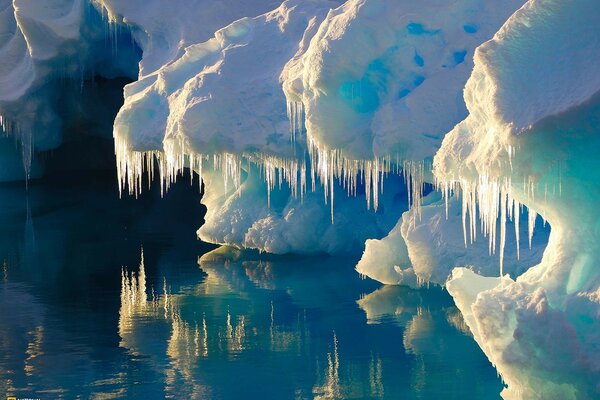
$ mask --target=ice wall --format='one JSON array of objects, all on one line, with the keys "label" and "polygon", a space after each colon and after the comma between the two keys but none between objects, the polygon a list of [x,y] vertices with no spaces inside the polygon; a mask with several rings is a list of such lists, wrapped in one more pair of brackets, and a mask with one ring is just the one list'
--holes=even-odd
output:
[{"label": "ice wall", "polygon": [[[168,61],[156,70],[145,66],[146,50],[142,64],[140,80],[125,89],[126,102],[115,122],[115,142],[122,187],[134,194],[142,190],[142,174],[158,175],[166,190],[184,168],[190,167],[205,177],[206,190],[205,204],[210,205],[206,225],[199,231],[202,239],[271,251],[315,252],[333,248],[299,241],[272,246],[268,235],[247,235],[250,226],[264,226],[270,198],[280,185],[289,187],[286,203],[301,203],[311,196],[305,208],[320,217],[328,208],[332,222],[343,217],[341,204],[356,204],[359,216],[369,207],[387,214],[387,224],[377,223],[377,236],[362,235],[362,239],[384,236],[402,210],[380,209],[384,177],[402,170],[408,182],[408,203],[418,203],[426,175],[423,160],[432,158],[444,134],[467,115],[461,92],[471,70],[473,49],[491,36],[523,1],[508,0],[492,4],[479,1],[462,1],[445,4],[431,0],[418,5],[388,1],[303,1],[289,1],[272,11],[252,18],[243,18],[216,32],[213,38],[195,43],[205,31],[188,34],[184,27],[171,37],[185,38],[176,43],[170,40]],[[114,0],[105,7],[145,32],[152,32],[153,20],[139,16]],[[240,188],[243,177],[255,168],[262,178],[251,180],[265,195],[244,196]],[[235,187],[235,201],[209,191],[228,185]],[[289,219],[278,218],[282,231],[299,232]],[[227,221],[233,209],[246,228],[240,229]],[[363,204],[343,199],[348,194],[363,197]],[[216,183],[219,174],[204,175],[205,170],[221,171],[221,183]],[[315,221],[321,232],[330,229]],[[383,220],[382,216],[371,216],[370,221]],[[435,13],[442,5],[447,14]],[[154,171],[154,159],[158,159],[158,171]],[[320,205],[313,199],[320,192]],[[391,185],[392,195],[400,189]]]},{"label": "ice wall", "polygon": [[[61,144],[63,122],[57,113],[57,104],[64,82],[74,80],[81,82],[97,74],[107,78],[119,76],[135,77],[136,51],[130,41],[126,47],[119,44],[123,38],[107,36],[108,25],[86,0],[48,0],[43,2],[23,0],[1,0],[0,8],[0,130],[14,138],[20,148],[21,160],[16,161],[3,160],[7,167],[1,177],[2,181],[22,179],[34,175],[41,170],[37,167],[32,168],[34,153],[54,149]],[[116,50],[120,50],[119,57],[115,57]],[[19,171],[19,165],[24,172]]]},{"label": "ice wall", "polygon": [[[465,269],[456,269],[447,286],[479,344],[498,369],[508,386],[502,395],[508,399],[591,399],[600,396],[599,375],[600,284],[597,199],[599,194],[598,158],[600,125],[600,80],[597,73],[600,63],[600,4],[592,0],[581,0],[568,3],[550,0],[532,0],[512,16],[492,40],[479,47],[475,55],[475,67],[464,92],[470,116],[447,135],[434,161],[434,172],[442,187],[460,188],[468,216],[477,207],[487,230],[499,219],[503,223],[513,202],[526,205],[547,220],[552,227],[548,246],[540,263],[519,277],[485,278]],[[500,246],[506,231],[500,227]]]}]

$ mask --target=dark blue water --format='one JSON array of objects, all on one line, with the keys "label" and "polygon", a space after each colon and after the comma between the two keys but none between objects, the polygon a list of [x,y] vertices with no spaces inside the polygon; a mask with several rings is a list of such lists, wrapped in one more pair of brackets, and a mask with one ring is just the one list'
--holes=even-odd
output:
[{"label": "dark blue water", "polygon": [[[98,177],[77,182],[53,181],[32,185],[27,194],[21,186],[0,186],[0,394],[40,398],[312,399],[371,398],[408,399],[497,399],[502,386],[496,373],[468,333],[448,294],[439,289],[412,290],[400,287],[384,287],[373,281],[360,279],[353,269],[357,258],[299,257],[271,257],[203,244],[194,237],[204,212],[197,189],[179,183],[162,201],[154,190],[137,199],[119,199],[114,178]],[[145,259],[140,267],[141,248]]]}]

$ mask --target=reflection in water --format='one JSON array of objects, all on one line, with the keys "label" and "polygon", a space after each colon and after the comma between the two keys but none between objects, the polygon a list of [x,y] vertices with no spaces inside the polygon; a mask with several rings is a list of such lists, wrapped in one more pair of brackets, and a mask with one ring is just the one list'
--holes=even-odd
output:
[{"label": "reflection in water", "polygon": [[338,399],[343,398],[342,394],[342,390],[340,386],[339,369],[339,365],[338,342],[335,333],[333,335],[333,356],[331,352],[327,352],[327,365],[324,385],[320,386],[315,386],[312,393],[315,394],[315,399],[323,400],[324,399]]},{"label": "reflection in water", "polygon": [[[203,212],[188,192],[178,198],[173,191],[160,203],[141,199],[136,202],[109,198],[97,183],[84,190],[30,188],[29,210],[23,198],[0,190],[0,215],[5,223],[0,238],[0,393],[14,393],[19,397],[62,398],[140,398],[265,399],[406,398],[433,399],[496,398],[502,387],[494,371],[471,338],[460,330],[462,322],[447,294],[440,290],[416,290],[382,287],[373,281],[361,279],[354,271],[355,259],[316,257],[278,257],[221,248],[205,254],[206,247],[195,240],[195,215]],[[183,199],[192,199],[188,207]]]},{"label": "reflection in water", "polygon": [[[164,376],[164,391],[166,396],[186,396],[192,398],[219,398],[262,397],[328,399],[397,397],[403,395],[417,394],[419,398],[462,398],[460,389],[470,385],[480,371],[468,369],[452,351],[451,346],[476,350],[468,336],[454,328],[460,316],[444,292],[391,287],[382,287],[365,296],[364,289],[370,285],[345,269],[348,264],[335,259],[262,256],[252,252],[242,252],[228,248],[220,248],[201,257],[199,263],[204,277],[196,282],[179,282],[175,293],[165,278],[160,294],[148,289],[143,256],[137,273],[124,269],[121,275],[121,301],[119,325],[120,345],[132,354],[155,359],[167,358],[167,363],[156,363],[157,370]],[[146,340],[152,326],[167,326],[163,334],[165,346],[156,346],[156,334],[151,341]],[[461,385],[456,383],[454,374],[467,371],[466,381]],[[489,394],[489,387],[482,385],[473,391]],[[230,374],[234,374],[239,385],[228,384]],[[355,312],[353,303],[365,312],[366,318]]]}]

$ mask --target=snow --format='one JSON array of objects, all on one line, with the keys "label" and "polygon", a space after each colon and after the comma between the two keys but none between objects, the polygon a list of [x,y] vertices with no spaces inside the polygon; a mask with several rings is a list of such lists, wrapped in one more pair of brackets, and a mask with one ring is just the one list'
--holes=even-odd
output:
[{"label": "snow", "polygon": [[465,99],[471,115],[447,135],[434,161],[434,171],[440,187],[460,187],[468,210],[477,207],[488,231],[497,218],[508,212],[513,201],[523,204],[546,220],[553,227],[541,262],[516,278],[485,278],[465,269],[456,270],[447,285],[475,338],[508,385],[502,396],[507,399],[534,398],[553,399],[596,398],[599,394],[598,378],[600,371],[598,344],[600,306],[595,295],[600,287],[597,234],[598,158],[598,116],[600,105],[597,71],[600,61],[596,47],[600,40],[600,6],[597,1],[585,0],[569,3],[548,0],[530,2],[511,17],[494,38],[477,50],[474,70],[465,90]]},{"label": "snow", "polygon": [[216,31],[241,18],[259,15],[277,8],[281,2],[274,0],[223,0],[219,1],[201,0],[170,0],[167,8],[162,0],[91,0],[113,24],[123,24],[133,29],[135,38],[144,53],[140,65],[140,79],[153,73],[162,67],[174,61],[180,57],[188,46],[206,41],[212,37]]},{"label": "snow", "polygon": [[[462,217],[462,202],[456,195],[445,201],[440,193],[432,192],[424,198],[421,210],[413,208],[403,214],[401,219],[388,235],[380,240],[368,240],[364,253],[356,268],[358,272],[387,284],[400,284],[416,287],[426,284],[444,285],[455,267],[467,266],[482,275],[491,277],[508,274],[514,277],[521,275],[526,269],[540,261],[548,240],[549,229],[537,228],[532,248],[522,250],[519,258],[516,245],[509,247],[504,257],[503,271],[498,255],[490,255],[488,242],[483,238],[465,243],[464,236],[459,234],[463,228]],[[524,237],[526,227],[519,226],[513,221],[506,221],[507,231],[506,241],[512,244],[516,243],[516,231]]]},{"label": "snow", "polygon": [[[342,150],[344,158],[361,160],[390,156],[394,159],[420,161],[433,155],[445,133],[466,116],[465,105],[460,95],[472,68],[472,53],[477,46],[491,37],[511,13],[524,3],[518,0],[489,2],[477,1],[442,2],[438,0],[411,2],[351,0],[328,14],[302,55],[291,60],[283,74],[283,86],[289,101],[303,102],[307,134],[319,149]],[[470,33],[464,30],[464,24],[480,27],[476,32]],[[443,4],[444,13],[438,12]]]}]

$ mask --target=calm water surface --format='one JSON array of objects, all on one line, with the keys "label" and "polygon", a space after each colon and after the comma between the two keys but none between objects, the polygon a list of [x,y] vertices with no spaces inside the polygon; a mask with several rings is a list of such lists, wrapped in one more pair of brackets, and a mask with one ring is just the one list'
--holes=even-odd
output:
[{"label": "calm water surface", "polygon": [[497,399],[502,386],[495,371],[469,335],[448,294],[439,289],[412,290],[400,287],[383,287],[374,281],[361,279],[352,269],[358,258],[304,257],[271,257],[198,243],[194,236],[204,214],[197,188],[179,184],[161,201],[155,189],[138,199],[119,199],[114,180],[106,177],[72,183],[58,181],[32,185],[27,193],[21,186],[0,186],[0,393],[39,398],[313,399]]}]

